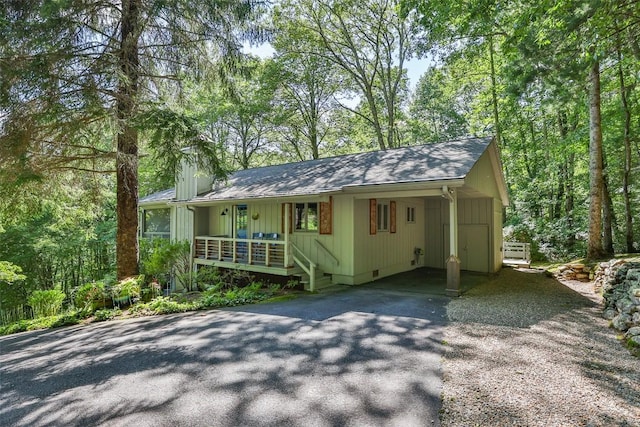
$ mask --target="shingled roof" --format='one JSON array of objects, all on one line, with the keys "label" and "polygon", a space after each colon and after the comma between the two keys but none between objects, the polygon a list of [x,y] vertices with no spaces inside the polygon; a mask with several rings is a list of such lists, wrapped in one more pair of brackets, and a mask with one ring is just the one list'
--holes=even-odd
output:
[{"label": "shingled roof", "polygon": [[491,142],[493,138],[466,138],[446,142],[355,154],[242,170],[231,175],[226,182],[222,182],[215,186],[211,192],[195,197],[190,203],[257,198],[270,198],[319,194],[337,192],[352,187],[386,184],[415,183],[464,179]]},{"label": "shingled roof", "polygon": [[139,204],[149,204],[156,203],[169,202],[175,199],[175,189],[170,189],[164,190],[151,194],[139,199]]}]

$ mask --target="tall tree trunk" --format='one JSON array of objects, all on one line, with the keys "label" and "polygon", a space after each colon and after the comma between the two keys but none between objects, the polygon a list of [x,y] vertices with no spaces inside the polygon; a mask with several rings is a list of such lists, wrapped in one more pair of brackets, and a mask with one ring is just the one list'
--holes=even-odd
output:
[{"label": "tall tree trunk", "polygon": [[615,220],[612,201],[609,190],[606,173],[603,177],[603,250],[605,256],[611,256],[614,254],[613,239],[613,224]]},{"label": "tall tree trunk", "polygon": [[[573,249],[575,245],[575,236],[573,210],[574,208],[574,175],[575,151],[565,148],[564,151],[565,155],[563,168],[564,172],[564,189],[562,192],[564,195],[564,212],[567,219],[567,225],[569,232],[567,239],[567,246]],[[566,144],[568,134],[569,130],[565,112],[559,112],[558,117],[558,123],[559,131],[563,144]]]},{"label": "tall tree trunk", "polygon": [[590,183],[589,231],[587,251],[587,258],[591,260],[601,259],[603,256],[602,233],[602,207],[603,185],[603,162],[601,116],[600,75],[599,62],[595,60],[589,72],[589,89],[590,123],[589,163]]},{"label": "tall tree trunk", "polygon": [[118,123],[116,168],[117,172],[117,223],[116,242],[117,276],[120,279],[138,274],[138,243],[137,239],[138,221],[138,131],[131,126],[130,120],[135,113],[135,107],[138,90],[139,66],[138,48],[140,32],[140,23],[139,16],[141,5],[141,0],[123,0],[122,5],[121,30],[121,41],[119,63],[121,73],[117,90],[117,100],[116,104]]},{"label": "tall tree trunk", "polygon": [[635,251],[633,244],[634,240],[633,235],[633,219],[631,205],[631,200],[629,188],[630,183],[632,158],[631,157],[631,112],[628,103],[628,98],[629,88],[625,87],[624,72],[622,62],[622,55],[618,46],[618,71],[620,87],[620,96],[623,109],[624,119],[624,129],[623,138],[625,158],[624,159],[623,184],[623,195],[625,214],[625,234],[626,252],[631,253]]},{"label": "tall tree trunk", "polygon": [[492,99],[493,115],[495,130],[495,135],[498,146],[501,146],[501,130],[499,118],[498,101],[497,94],[495,65],[494,54],[493,35],[490,35],[489,38],[490,67],[491,77],[491,89]]}]

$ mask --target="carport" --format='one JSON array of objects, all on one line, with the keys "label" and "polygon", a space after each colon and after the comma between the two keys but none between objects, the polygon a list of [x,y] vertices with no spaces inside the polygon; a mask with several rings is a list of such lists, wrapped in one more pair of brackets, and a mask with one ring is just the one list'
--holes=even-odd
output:
[{"label": "carport", "polygon": [[[413,293],[437,296],[451,296],[447,291],[445,286],[447,283],[447,270],[427,267],[423,267],[417,269],[382,278],[360,286],[380,290],[384,290]],[[491,274],[469,271],[460,271],[460,286],[459,290],[461,295],[477,285],[487,280]]]}]

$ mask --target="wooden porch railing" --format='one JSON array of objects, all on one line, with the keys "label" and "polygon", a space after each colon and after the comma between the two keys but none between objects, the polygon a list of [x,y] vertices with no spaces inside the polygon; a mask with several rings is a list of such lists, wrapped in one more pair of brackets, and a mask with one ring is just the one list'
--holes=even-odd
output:
[{"label": "wooden porch railing", "polygon": [[302,252],[295,244],[291,243],[291,246],[293,250],[292,256],[295,263],[299,265],[305,272],[309,277],[309,290],[313,292],[315,289],[316,271],[317,265]]},{"label": "wooden porch railing", "polygon": [[202,236],[195,236],[195,249],[194,254],[195,258],[200,259],[246,264],[250,264],[279,267],[288,267],[284,261],[290,257],[286,256],[288,249],[285,241],[280,240],[254,239],[243,239],[224,237]]}]

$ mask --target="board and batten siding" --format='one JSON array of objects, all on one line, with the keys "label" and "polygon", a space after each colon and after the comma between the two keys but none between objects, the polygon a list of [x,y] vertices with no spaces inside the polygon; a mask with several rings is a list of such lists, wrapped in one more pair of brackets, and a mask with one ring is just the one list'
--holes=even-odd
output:
[{"label": "board and batten siding", "polygon": [[[193,244],[193,237],[206,227],[202,225],[202,220],[203,212],[196,209],[190,210],[184,205],[179,205],[180,202],[189,200],[201,193],[211,189],[211,177],[199,175],[196,165],[183,160],[181,164],[181,172],[179,177],[176,181],[176,200],[177,204],[172,215],[171,239],[174,241],[182,241],[187,240]],[[192,153],[188,155],[196,155]]]},{"label": "board and batten siding", "polygon": [[489,152],[485,151],[481,156],[465,178],[465,187],[469,187],[479,192],[488,197],[500,200],[501,197],[496,179]]},{"label": "board and batten siding", "polygon": [[[355,227],[354,252],[354,267],[353,284],[365,283],[383,277],[414,269],[423,266],[424,256],[419,256],[419,262],[415,264],[415,248],[425,249],[425,209],[424,199],[418,198],[402,198],[394,199],[378,198],[376,203],[388,203],[392,200],[396,202],[396,232],[384,231],[379,231],[374,234],[369,233],[369,219],[370,211],[369,200],[358,199],[354,201],[354,223]],[[415,207],[415,222],[408,223],[406,217],[407,207]]]},{"label": "board and batten siding", "polygon": [[[354,202],[352,197],[346,196],[333,196],[333,212],[332,216],[333,226],[332,234],[321,234],[317,232],[311,232],[293,231],[289,239],[308,257],[317,264],[323,272],[332,274],[332,283],[350,284],[353,275],[354,245],[354,237],[353,212]],[[327,252],[328,250],[337,260],[337,264]],[[316,240],[322,244],[327,251],[318,245]]]},{"label": "board and batten siding", "polygon": [[[501,245],[501,222],[502,214],[500,202],[490,198],[458,198],[458,255],[461,261],[461,269],[480,272],[493,272],[499,270],[501,263],[500,249]],[[426,202],[427,221],[426,232],[427,249],[425,255],[425,262],[427,266],[437,268],[444,268],[449,252],[449,211],[449,202],[440,198],[428,198]],[[495,211],[499,206],[499,212]]]},{"label": "board and batten siding", "polygon": [[[333,197],[333,212],[332,216],[333,226],[332,234],[323,235],[316,231],[307,232],[293,230],[288,239],[293,243],[324,272],[334,275],[334,283],[345,283],[344,277],[353,276],[353,197]],[[248,214],[247,237],[252,238],[254,233],[278,233],[280,240],[284,240],[284,234],[282,229],[283,219],[283,201],[278,199],[269,201],[258,201],[254,203],[239,203],[247,205]],[[220,235],[233,236],[233,213],[237,204],[225,204],[206,207],[196,207],[196,227],[197,235]],[[288,202],[287,203],[319,202],[317,196]],[[316,243],[317,239],[326,250]],[[333,260],[332,256],[338,259],[337,263]],[[226,210],[226,215],[220,215]]]}]

